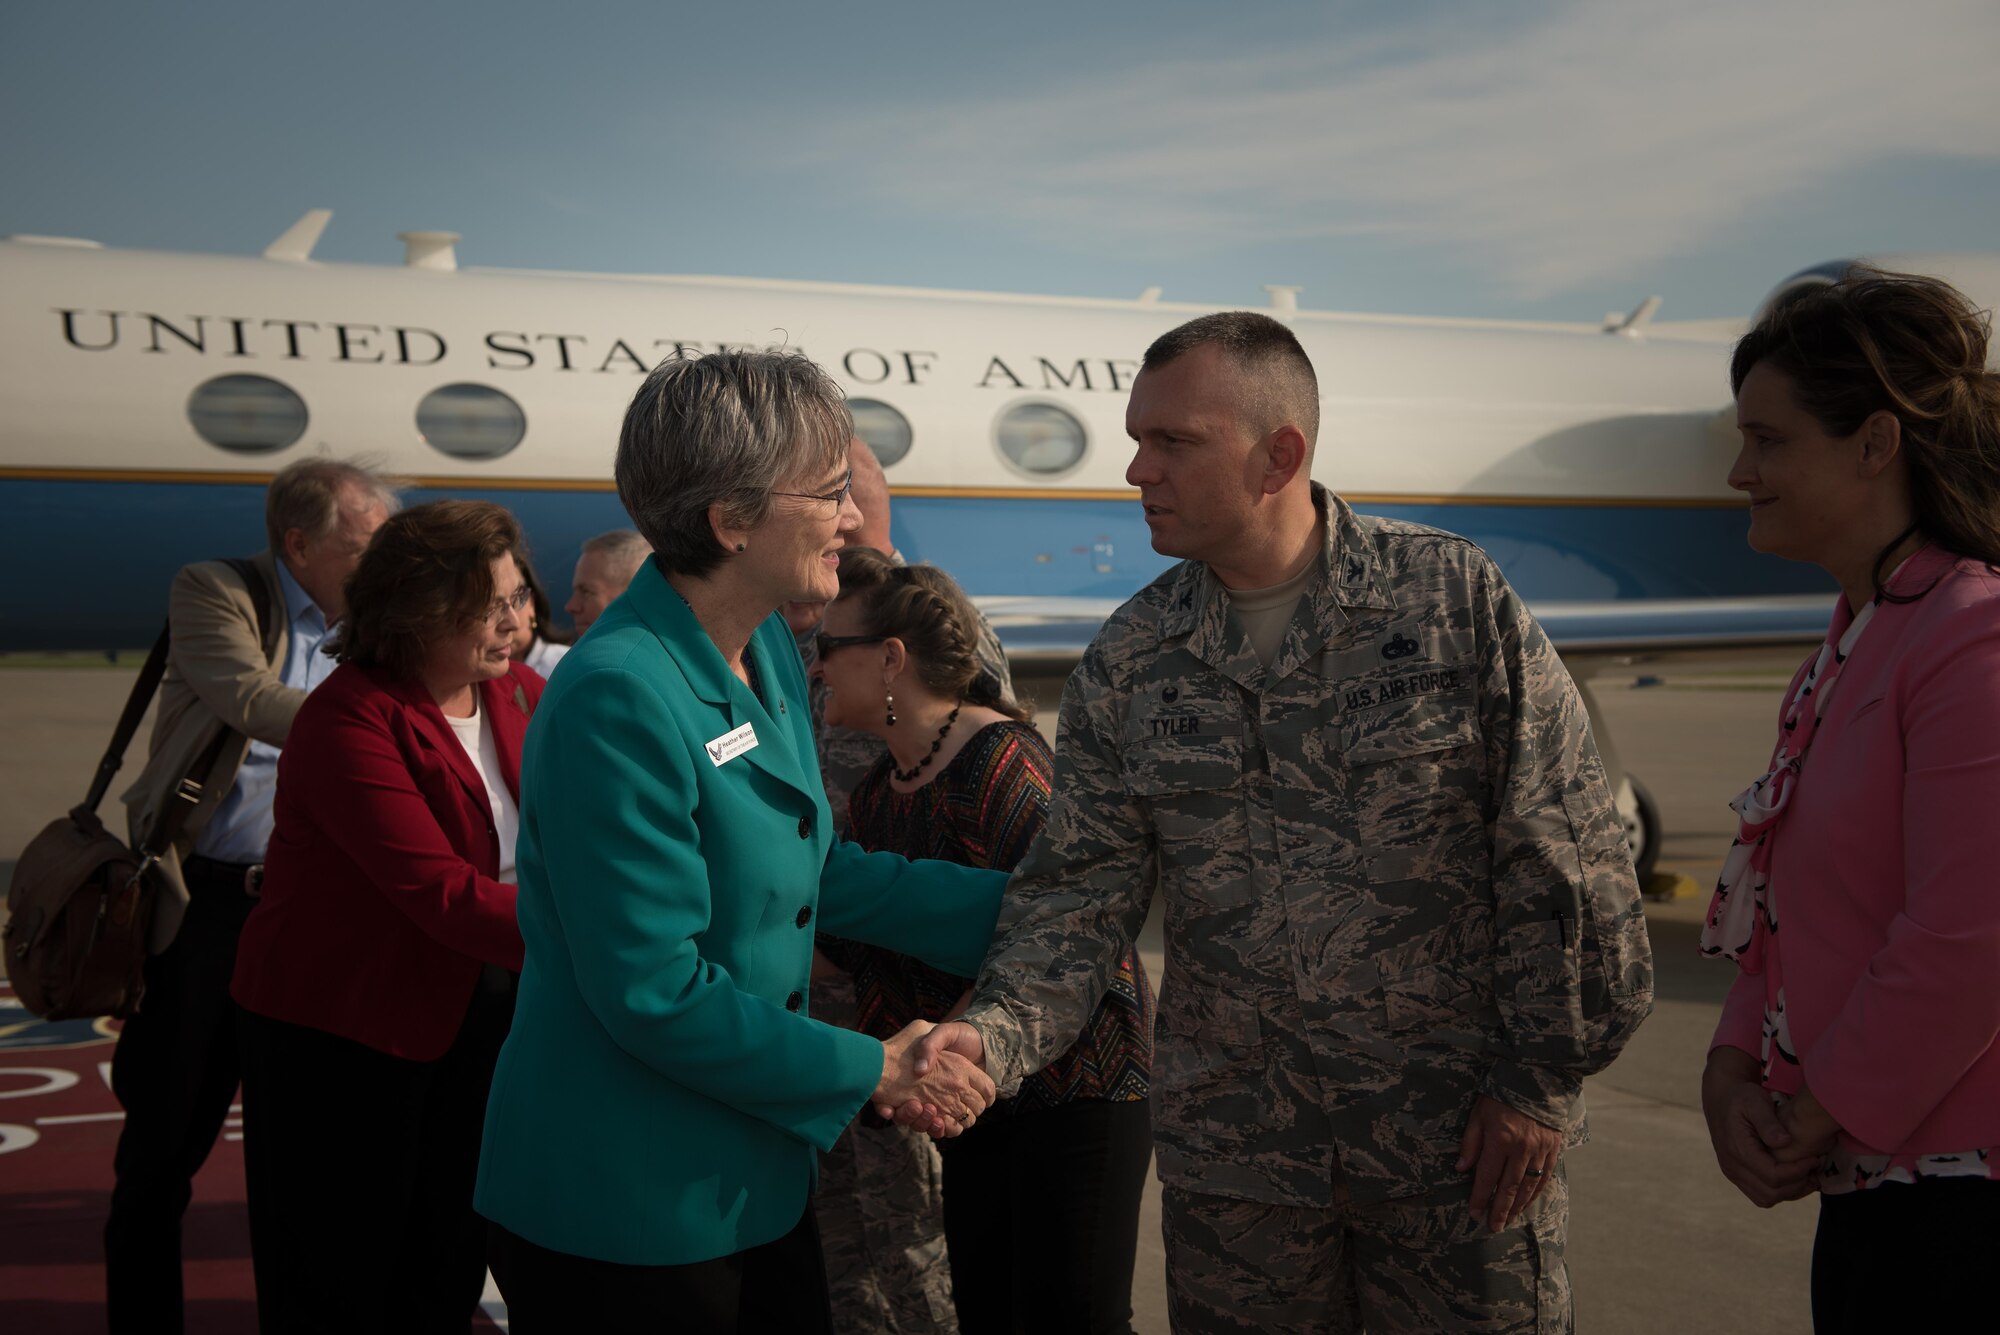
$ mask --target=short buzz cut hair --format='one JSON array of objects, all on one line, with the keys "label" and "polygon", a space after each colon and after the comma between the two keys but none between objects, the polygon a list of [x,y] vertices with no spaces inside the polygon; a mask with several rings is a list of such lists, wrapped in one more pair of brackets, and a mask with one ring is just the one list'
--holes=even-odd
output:
[{"label": "short buzz cut hair", "polygon": [[1269,316],[1251,311],[1226,311],[1197,317],[1163,334],[1148,347],[1141,364],[1141,373],[1155,370],[1202,346],[1218,346],[1238,368],[1257,377],[1252,406],[1260,419],[1255,425],[1261,435],[1288,423],[1298,426],[1304,435],[1309,454],[1316,442],[1319,423],[1319,396],[1316,372],[1292,329]]},{"label": "short buzz cut hair", "polygon": [[755,528],[770,516],[775,489],[833,471],[847,455],[854,428],[843,393],[824,370],[797,352],[731,351],[692,356],[677,354],[660,363],[639,388],[624,418],[613,471],[620,500],[667,573],[703,576],[725,557],[707,516],[711,505],[720,505],[729,523]]},{"label": "short buzz cut hair", "polygon": [[267,539],[274,557],[283,554],[285,533],[298,528],[314,541],[326,538],[338,525],[341,494],[351,486],[371,496],[393,515],[400,506],[395,486],[367,464],[313,456],[292,463],[275,475],[264,498]]},{"label": "short buzz cut hair", "polygon": [[615,529],[597,535],[584,541],[580,547],[583,554],[602,554],[629,574],[637,571],[653,550],[642,534],[632,529]]}]

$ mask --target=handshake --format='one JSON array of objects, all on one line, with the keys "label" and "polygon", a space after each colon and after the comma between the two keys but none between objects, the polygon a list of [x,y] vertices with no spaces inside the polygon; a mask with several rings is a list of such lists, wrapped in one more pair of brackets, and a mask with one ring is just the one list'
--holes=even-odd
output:
[{"label": "handshake", "polygon": [[935,1026],[920,1019],[884,1042],[884,1072],[870,1101],[879,1115],[898,1124],[917,1127],[937,1139],[955,1137],[967,1129],[996,1099],[996,1086],[983,1070],[983,1046],[976,1029],[957,1021]]}]

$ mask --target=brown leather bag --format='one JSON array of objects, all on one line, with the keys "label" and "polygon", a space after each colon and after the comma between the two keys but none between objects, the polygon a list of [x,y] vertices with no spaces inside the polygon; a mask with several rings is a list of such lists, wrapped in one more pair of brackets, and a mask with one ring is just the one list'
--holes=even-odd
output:
[{"label": "brown leather bag", "polygon": [[[136,852],[105,829],[97,812],[164,674],[172,630],[164,628],[140,673],[84,802],[43,829],[22,851],[9,886],[4,946],[7,975],[22,1006],[49,1021],[105,1015],[127,1017],[136,1011],[143,997],[148,933],[157,886],[151,872],[201,798],[202,787],[231,734],[226,728],[198,757]],[[230,559],[252,596],[261,636],[268,621],[268,596],[261,576],[248,561]]]}]

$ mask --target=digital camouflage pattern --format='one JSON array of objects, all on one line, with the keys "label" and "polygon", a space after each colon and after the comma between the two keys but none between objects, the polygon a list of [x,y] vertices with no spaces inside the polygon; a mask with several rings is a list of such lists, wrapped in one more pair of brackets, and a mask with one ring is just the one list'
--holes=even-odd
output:
[{"label": "digital camouflage pattern", "polygon": [[1050,821],[1011,883],[969,1013],[1004,1091],[1070,1043],[1144,921],[1156,881],[1165,893],[1166,947],[1152,1088],[1159,1175],[1180,1191],[1303,1207],[1330,1208],[1338,1185],[1359,1203],[1466,1188],[1455,1162],[1469,1107],[1481,1092],[1582,1140],[1581,1079],[1608,1064],[1651,1007],[1651,960],[1636,881],[1579,696],[1554,650],[1490,560],[1468,540],[1417,525],[1363,517],[1315,486],[1327,524],[1320,569],[1268,671],[1249,647],[1221,586],[1202,563],[1181,562],[1108,620],[1065,687]]},{"label": "digital camouflage pattern", "polygon": [[[936,1144],[924,1133],[900,1126],[869,1127],[856,1120],[821,1159],[814,1206],[821,1239],[835,1335],[955,1335],[958,1330],[942,1218],[942,1164]],[[853,1028],[855,1009],[853,984],[836,971],[812,981],[812,1015],[827,1022]]]},{"label": "digital camouflage pattern", "polygon": [[1271,1335],[1277,1331],[1340,1335],[1366,1330],[1371,1335],[1571,1335],[1574,1313],[1565,1260],[1568,1193],[1561,1168],[1520,1222],[1496,1234],[1468,1211],[1463,1190],[1359,1204],[1341,1199],[1331,1208],[1288,1206],[1166,1189],[1162,1202],[1163,1231],[1172,1283],[1169,1294],[1170,1323],[1177,1335]]},{"label": "digital camouflage pattern", "polygon": [[[836,1335],[956,1335],[957,1328],[942,1221],[942,1163],[934,1141],[920,1132],[898,1126],[870,1127],[856,1121],[821,1159],[815,1202]],[[825,687],[814,681],[809,692],[822,777],[836,829],[845,831],[848,793],[884,753],[886,744],[871,734],[824,723]],[[840,971],[818,964],[811,987],[813,1018],[851,1029],[857,1024],[853,982]],[[982,617],[980,657],[1011,695],[1011,680],[997,639]],[[811,635],[797,637],[808,674],[815,658]]]}]

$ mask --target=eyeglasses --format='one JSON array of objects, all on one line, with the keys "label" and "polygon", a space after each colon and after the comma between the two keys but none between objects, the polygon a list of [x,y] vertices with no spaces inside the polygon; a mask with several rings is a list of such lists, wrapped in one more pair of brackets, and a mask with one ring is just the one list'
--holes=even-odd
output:
[{"label": "eyeglasses", "polygon": [[850,469],[835,492],[826,494],[774,491],[770,494],[834,503],[837,507],[847,501],[852,489],[853,475]]},{"label": "eyeglasses", "polygon": [[485,619],[488,624],[497,623],[509,609],[517,613],[526,608],[532,599],[532,589],[524,584],[512,594],[495,599],[486,612]]},{"label": "eyeglasses", "polygon": [[833,649],[850,646],[879,643],[886,641],[890,637],[879,634],[833,636],[822,633],[815,636],[814,641],[816,656],[824,660]]}]

